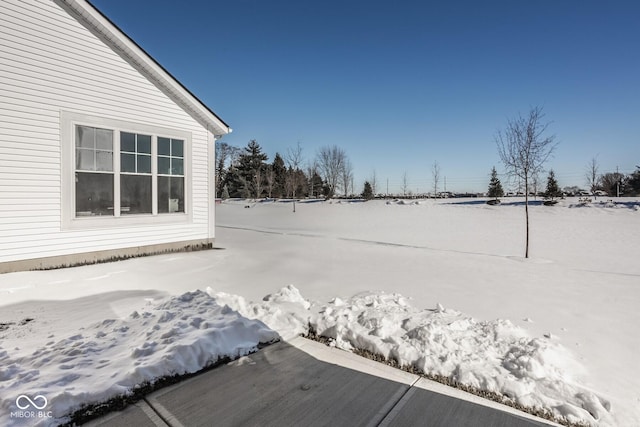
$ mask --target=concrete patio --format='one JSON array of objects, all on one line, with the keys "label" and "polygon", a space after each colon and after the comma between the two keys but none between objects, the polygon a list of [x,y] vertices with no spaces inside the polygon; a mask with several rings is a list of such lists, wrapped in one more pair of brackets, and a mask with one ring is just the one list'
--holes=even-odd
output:
[{"label": "concrete patio", "polygon": [[189,426],[435,426],[535,427],[557,425],[510,408],[356,355],[301,338],[296,338],[290,341],[274,344],[256,353],[152,393],[136,404],[89,423],[89,425],[103,427],[134,426],[138,427],[155,426],[172,427]]}]

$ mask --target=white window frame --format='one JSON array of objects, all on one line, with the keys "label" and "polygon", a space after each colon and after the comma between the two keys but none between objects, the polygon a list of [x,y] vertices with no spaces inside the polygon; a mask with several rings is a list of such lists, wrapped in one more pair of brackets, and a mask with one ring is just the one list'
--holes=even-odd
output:
[{"label": "white window frame", "polygon": [[[118,185],[114,185],[114,188],[121,187],[123,176],[147,176],[151,178],[151,199],[150,201],[151,213],[145,213],[131,214],[134,215],[153,215],[157,214],[157,209],[154,208],[154,192],[153,190],[155,185],[154,180],[157,180],[154,174],[153,166],[155,142],[157,137],[154,135],[146,135],[141,133],[122,130],[120,130],[117,135],[119,151],[119,158],[120,166],[117,173],[119,176],[117,180]],[[132,152],[124,151],[122,149],[122,134],[123,132],[131,134],[136,138],[140,135],[150,136],[150,151],[149,155],[150,165],[150,172],[146,173],[140,172],[137,170],[138,162],[138,156],[146,156],[146,154],[138,154],[137,149],[134,153],[134,172],[122,170],[122,154],[132,154]],[[115,207],[121,217],[125,211],[122,205],[122,191],[119,191],[118,197],[120,202],[119,206]]]},{"label": "white window frame", "polygon": [[[163,224],[177,224],[193,222],[192,196],[191,133],[174,129],[107,118],[71,112],[62,111],[60,119],[61,127],[61,226],[63,230],[143,226]],[[114,216],[76,216],[75,203],[75,178],[76,166],[75,162],[76,134],[75,130],[77,125],[87,126],[112,130],[114,137],[113,145],[114,153]],[[129,214],[121,215],[120,208],[120,153],[120,132],[127,132],[148,135],[152,135],[152,214]],[[184,140],[184,212],[158,213],[157,204],[157,137],[164,137]]]}]

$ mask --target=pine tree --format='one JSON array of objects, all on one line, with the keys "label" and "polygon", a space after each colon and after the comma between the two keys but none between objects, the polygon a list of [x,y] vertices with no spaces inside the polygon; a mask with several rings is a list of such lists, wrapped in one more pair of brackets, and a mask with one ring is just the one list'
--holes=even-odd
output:
[{"label": "pine tree", "polygon": [[499,198],[504,196],[504,191],[502,187],[501,183],[497,175],[497,170],[493,167],[491,172],[491,176],[487,196],[493,198],[496,200]]},{"label": "pine tree", "polygon": [[262,153],[262,149],[256,140],[251,140],[245,148],[243,153],[239,156],[237,170],[241,180],[241,189],[242,197],[260,197],[263,189],[264,179],[266,168],[265,162],[268,158],[267,154]]},{"label": "pine tree", "polygon": [[367,200],[369,200],[373,199],[374,195],[373,194],[373,190],[371,184],[367,181],[365,181],[364,186],[363,192],[362,193],[362,197]]},{"label": "pine tree", "polygon": [[636,195],[640,194],[640,166],[637,166],[637,168],[635,172],[628,176],[626,182],[631,193],[631,195]]},{"label": "pine tree", "polygon": [[272,167],[274,175],[273,197],[277,198],[281,198],[285,196],[285,191],[286,177],[287,171],[284,160],[280,154],[276,153],[273,160]]},{"label": "pine tree", "polygon": [[238,156],[240,153],[240,148],[233,146],[221,141],[217,141],[215,145],[215,152],[216,164],[215,168],[216,186],[216,194],[220,194],[222,193],[228,169],[237,161]]},{"label": "pine tree", "polygon": [[560,196],[561,194],[558,184],[557,180],[555,179],[555,175],[553,171],[554,170],[550,170],[547,179],[547,184],[546,188],[545,197],[546,197],[552,200],[556,197]]},{"label": "pine tree", "polygon": [[233,198],[242,197],[241,191],[242,183],[240,175],[238,169],[232,164],[225,175],[222,183],[223,187],[227,189],[228,195]]},{"label": "pine tree", "polygon": [[323,194],[324,188],[323,190],[324,184],[321,177],[318,173],[314,171],[313,176],[309,179],[309,183],[308,187],[311,191],[312,188],[312,193],[309,194],[310,197],[317,197]]}]

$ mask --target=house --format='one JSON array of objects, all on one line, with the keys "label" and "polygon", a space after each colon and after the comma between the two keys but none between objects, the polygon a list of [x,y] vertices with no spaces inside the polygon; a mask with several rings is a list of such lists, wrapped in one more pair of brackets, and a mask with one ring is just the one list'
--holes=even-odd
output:
[{"label": "house", "polygon": [[232,131],[223,121],[108,19],[85,0],[1,0],[0,5],[0,202],[0,272],[80,264],[167,251],[211,247],[215,236],[214,154],[215,140]]}]

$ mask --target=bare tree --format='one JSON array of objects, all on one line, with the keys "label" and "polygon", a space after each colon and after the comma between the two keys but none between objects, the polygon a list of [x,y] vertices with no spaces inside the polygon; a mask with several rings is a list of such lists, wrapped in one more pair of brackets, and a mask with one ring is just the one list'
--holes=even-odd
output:
[{"label": "bare tree", "polygon": [[601,183],[602,187],[606,193],[612,196],[615,194],[618,198],[620,196],[621,188],[620,188],[624,178],[624,174],[617,172],[613,172],[611,173],[606,173],[601,176]]},{"label": "bare tree", "polygon": [[351,194],[349,189],[352,189],[353,171],[353,167],[351,162],[347,158],[344,162],[343,167],[341,171],[341,185],[344,192],[344,196],[347,197]]},{"label": "bare tree", "polygon": [[315,160],[307,164],[307,175],[309,180],[310,192],[309,190],[310,197],[314,197],[314,178],[317,173],[318,167],[317,163]]},{"label": "bare tree", "polygon": [[602,178],[598,174],[599,167],[597,160],[597,156],[593,157],[587,166],[587,170],[586,175],[587,183],[590,189],[591,193],[595,196],[595,192],[600,184]]},{"label": "bare tree", "polygon": [[221,141],[216,141],[215,146],[215,151],[216,163],[215,168],[216,194],[221,194],[225,176],[227,172],[226,168],[237,161],[237,159],[240,153],[240,148],[233,146]]},{"label": "bare tree", "polygon": [[370,186],[371,186],[372,192],[374,196],[375,197],[377,193],[377,176],[376,171],[374,168],[372,175],[372,176],[369,182]]},{"label": "bare tree", "polygon": [[317,154],[317,162],[320,174],[325,182],[326,182],[329,189],[328,197],[332,197],[336,192],[338,183],[341,176],[342,171],[347,160],[347,156],[344,150],[334,145],[335,146],[327,146],[320,148]]},{"label": "bare tree", "polygon": [[537,196],[540,190],[540,183],[541,185],[539,173],[536,173],[532,175],[531,180],[532,187],[533,191],[532,192],[534,196],[534,199],[537,199]]},{"label": "bare tree", "polygon": [[290,189],[293,202],[293,212],[297,211],[295,203],[296,199],[296,191],[301,184],[300,179],[301,176],[300,171],[300,167],[303,161],[302,153],[302,149],[298,141],[296,147],[287,149],[286,160],[288,168],[288,171],[286,179],[287,185]]},{"label": "bare tree", "polygon": [[438,186],[440,178],[440,167],[437,161],[435,161],[432,167],[432,174],[434,186],[434,197],[438,198],[437,197],[438,193]]},{"label": "bare tree", "polygon": [[274,165],[267,165],[267,168],[265,174],[265,180],[267,187],[268,197],[271,198],[272,196],[273,189],[275,185],[275,172],[273,166]]},{"label": "bare tree", "polygon": [[263,180],[263,167],[258,167],[255,171],[254,180],[256,195],[255,194],[256,199],[260,198],[262,193],[263,187],[262,188]]},{"label": "bare tree", "polygon": [[528,199],[530,178],[540,172],[545,162],[549,159],[556,147],[555,136],[544,136],[550,123],[542,123],[544,115],[541,107],[532,107],[527,117],[518,116],[517,118],[508,120],[506,129],[498,132],[495,138],[501,160],[510,176],[518,179],[524,183],[525,203],[526,231],[525,259],[529,257],[529,220]]},{"label": "bare tree", "polygon": [[402,186],[403,196],[406,197],[408,190],[409,184],[408,179],[408,175],[406,171],[403,173],[402,182]]}]

